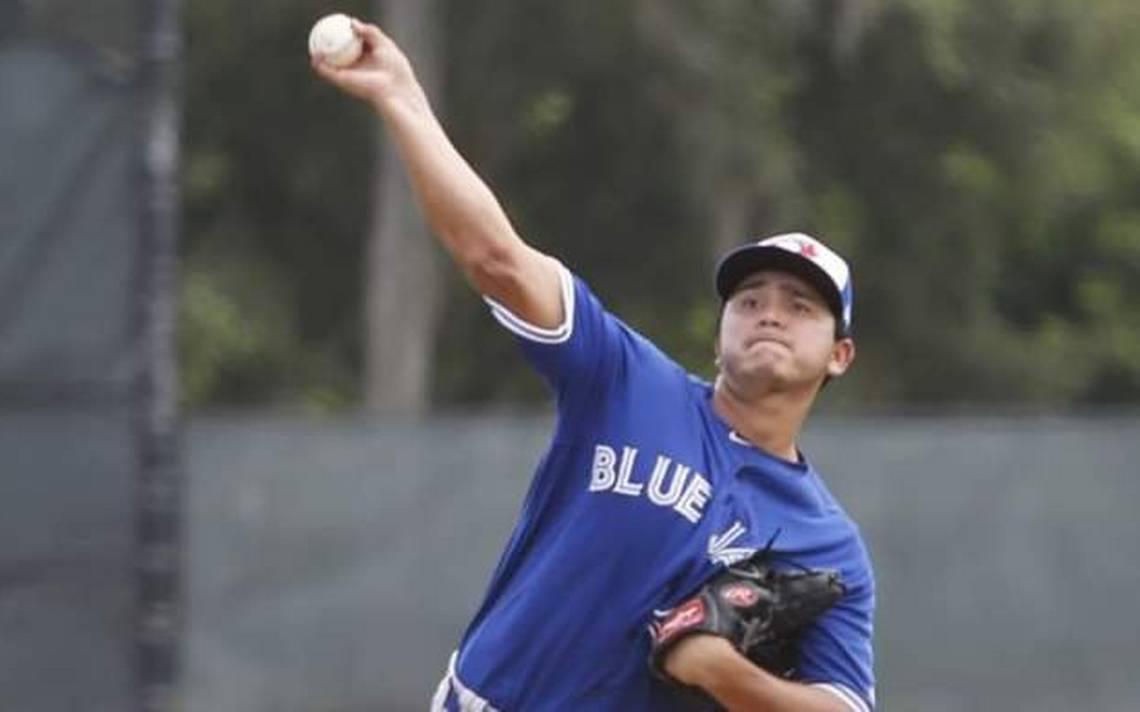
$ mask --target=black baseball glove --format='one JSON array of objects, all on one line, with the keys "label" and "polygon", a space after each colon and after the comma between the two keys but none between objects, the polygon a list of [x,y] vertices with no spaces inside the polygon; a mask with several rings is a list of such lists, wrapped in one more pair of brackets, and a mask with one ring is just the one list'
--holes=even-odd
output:
[{"label": "black baseball glove", "polygon": [[790,677],[796,669],[798,638],[803,629],[842,597],[845,590],[837,571],[829,570],[776,570],[771,564],[770,550],[765,549],[746,560],[733,565],[712,578],[691,598],[674,608],[650,628],[651,636],[650,668],[661,678],[676,683],[664,670],[664,660],[673,646],[688,635],[702,633],[718,635],[730,641],[736,649],[757,665],[780,677]]}]

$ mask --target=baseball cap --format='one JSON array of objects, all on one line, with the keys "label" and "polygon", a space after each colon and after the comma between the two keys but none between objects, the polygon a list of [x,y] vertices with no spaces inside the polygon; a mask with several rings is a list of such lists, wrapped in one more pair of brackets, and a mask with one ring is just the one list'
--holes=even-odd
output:
[{"label": "baseball cap", "polygon": [[715,284],[717,292],[723,301],[727,301],[742,280],[756,271],[770,269],[792,273],[804,279],[814,286],[824,298],[836,318],[841,335],[847,336],[851,334],[853,295],[849,265],[842,257],[812,236],[798,232],[777,235],[733,249],[721,258],[716,269]]}]

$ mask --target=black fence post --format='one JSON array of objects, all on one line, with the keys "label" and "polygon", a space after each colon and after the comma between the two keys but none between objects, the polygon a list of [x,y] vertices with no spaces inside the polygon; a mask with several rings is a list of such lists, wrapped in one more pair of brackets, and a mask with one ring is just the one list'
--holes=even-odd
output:
[{"label": "black fence post", "polygon": [[181,512],[183,483],[179,457],[179,436],[176,341],[177,257],[179,210],[181,28],[179,0],[143,0],[140,72],[138,76],[139,118],[139,242],[136,266],[136,316],[133,346],[136,363],[135,408],[137,454],[135,553],[136,579],[136,708],[142,712],[168,712],[175,709],[183,625]]}]

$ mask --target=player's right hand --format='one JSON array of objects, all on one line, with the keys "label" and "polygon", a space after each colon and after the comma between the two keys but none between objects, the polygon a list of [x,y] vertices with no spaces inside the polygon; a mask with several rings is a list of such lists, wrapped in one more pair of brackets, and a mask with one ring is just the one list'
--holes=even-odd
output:
[{"label": "player's right hand", "polygon": [[315,72],[325,80],[349,94],[369,102],[381,108],[385,101],[404,92],[416,90],[416,81],[410,62],[397,45],[375,25],[362,22],[354,18],[352,22],[353,31],[362,39],[363,48],[360,58],[354,63],[345,67],[336,67],[318,58],[311,58],[311,64]]}]

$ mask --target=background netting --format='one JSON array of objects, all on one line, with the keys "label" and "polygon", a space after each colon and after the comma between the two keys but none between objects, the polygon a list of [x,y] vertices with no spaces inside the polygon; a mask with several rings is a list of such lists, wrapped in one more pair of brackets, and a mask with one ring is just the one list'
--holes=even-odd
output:
[{"label": "background netting", "polygon": [[0,504],[0,708],[40,711],[166,709],[177,661],[179,540],[172,396],[171,312],[174,205],[171,179],[177,160],[177,130],[170,109],[173,95],[172,4],[160,2],[30,2],[0,4]]}]

